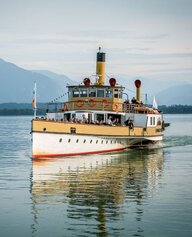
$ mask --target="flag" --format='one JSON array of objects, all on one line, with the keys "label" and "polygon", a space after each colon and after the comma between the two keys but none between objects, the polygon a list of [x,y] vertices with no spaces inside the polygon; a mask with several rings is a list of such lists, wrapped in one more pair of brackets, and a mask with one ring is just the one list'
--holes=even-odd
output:
[{"label": "flag", "polygon": [[35,106],[35,99],[32,99],[32,104],[34,108]]},{"label": "flag", "polygon": [[158,106],[154,95],[153,100],[153,104],[152,106],[154,109],[158,109]]}]

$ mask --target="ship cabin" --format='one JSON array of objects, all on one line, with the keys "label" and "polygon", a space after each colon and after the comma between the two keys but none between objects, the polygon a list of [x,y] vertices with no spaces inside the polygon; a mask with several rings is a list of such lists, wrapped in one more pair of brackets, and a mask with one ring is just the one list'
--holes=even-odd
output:
[{"label": "ship cabin", "polygon": [[[68,86],[68,101],[63,104],[58,104],[56,109],[57,113],[47,113],[49,119],[54,119],[58,119],[56,120],[62,119],[65,121],[75,121],[75,119],[80,122],[104,124],[110,123],[109,119],[111,119],[114,124],[119,125],[125,122],[122,118],[125,117],[124,106],[123,93],[124,87],[117,85],[112,86],[110,85],[100,85],[96,84],[92,85],[87,85],[87,81],[90,82],[87,77],[84,81],[85,85],[72,86]],[[115,79],[111,77],[110,82],[115,84]]]},{"label": "ship cabin", "polygon": [[[105,84],[105,53],[99,51],[97,54],[96,75],[96,79],[93,83],[89,78],[85,78],[81,85],[72,86],[68,86],[68,101],[64,103],[57,103],[56,105],[52,104],[56,110],[54,112],[50,110],[47,111],[47,119],[52,120],[68,122],[74,122],[92,124],[101,124],[108,125],[125,126],[127,121],[131,121],[132,125],[145,127],[148,126],[158,126],[158,121],[162,121],[162,115],[156,110],[150,108],[144,105],[141,100],[141,80],[135,80],[136,92],[136,96],[135,100],[128,101],[128,95],[124,91],[124,87],[117,84],[115,78],[109,78],[109,85]],[[124,94],[127,96],[126,100],[122,99]]]}]

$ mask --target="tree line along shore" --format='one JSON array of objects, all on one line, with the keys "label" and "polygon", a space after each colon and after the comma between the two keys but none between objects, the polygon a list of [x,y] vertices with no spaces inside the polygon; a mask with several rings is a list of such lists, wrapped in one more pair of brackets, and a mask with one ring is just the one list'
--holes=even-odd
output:
[{"label": "tree line along shore", "polygon": [[[33,109],[32,105],[28,103],[4,103],[0,104],[0,116],[6,116],[25,115],[32,116],[34,112]],[[169,106],[165,105],[161,105],[157,108],[165,114],[192,114],[192,105],[173,105]],[[37,105],[37,116],[40,115],[38,116],[45,114],[46,112],[47,104],[43,103],[41,103]]]}]

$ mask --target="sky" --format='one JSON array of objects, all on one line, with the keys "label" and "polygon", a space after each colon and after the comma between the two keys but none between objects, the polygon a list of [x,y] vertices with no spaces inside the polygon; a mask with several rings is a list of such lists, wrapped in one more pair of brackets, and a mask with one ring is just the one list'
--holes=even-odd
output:
[{"label": "sky", "polygon": [[16,64],[21,67],[28,69],[49,70],[57,73],[64,74],[73,80],[81,80],[85,77],[90,76],[95,74],[95,63],[96,53],[100,46],[106,54],[106,72],[109,76],[125,78],[148,77],[158,81],[172,81],[172,83],[192,83],[192,0],[77,0],[0,0],[0,58]]}]

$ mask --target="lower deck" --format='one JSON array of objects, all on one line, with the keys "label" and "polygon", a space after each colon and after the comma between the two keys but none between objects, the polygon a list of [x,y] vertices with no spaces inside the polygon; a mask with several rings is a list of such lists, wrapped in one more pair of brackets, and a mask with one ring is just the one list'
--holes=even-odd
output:
[{"label": "lower deck", "polygon": [[32,132],[54,133],[65,134],[77,134],[81,135],[110,136],[117,136],[121,137],[124,136],[128,137],[133,136],[143,137],[147,137],[162,136],[162,130],[161,126],[150,127],[132,126],[134,127],[124,126],[114,126],[106,125],[84,124],[72,123],[68,122],[66,123],[62,121],[51,121],[47,120],[35,119],[36,120],[32,120]]},{"label": "lower deck", "polygon": [[161,132],[156,128],[147,128],[140,127],[114,126],[103,125],[83,124],[78,124],[59,122],[54,121],[36,120],[32,120],[32,157],[35,158],[45,157],[62,156],[70,156],[77,155],[94,154],[108,152],[112,152],[124,150],[128,148],[135,147],[142,147],[150,144],[155,145],[161,142],[163,137]]}]

